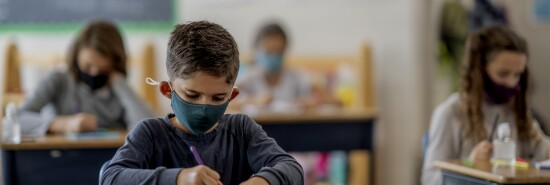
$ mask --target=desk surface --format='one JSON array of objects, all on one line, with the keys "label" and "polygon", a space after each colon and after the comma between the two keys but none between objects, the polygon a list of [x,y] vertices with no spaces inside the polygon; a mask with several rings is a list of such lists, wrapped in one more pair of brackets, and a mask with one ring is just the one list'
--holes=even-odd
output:
[{"label": "desk surface", "polygon": [[305,124],[318,121],[321,122],[326,123],[329,121],[358,121],[374,119],[378,111],[374,108],[366,108],[368,109],[354,110],[345,110],[341,109],[330,111],[307,111],[304,113],[296,114],[274,113],[261,113],[257,115],[252,116],[253,119],[260,124],[272,124],[301,123]]},{"label": "desk surface", "polygon": [[118,148],[124,144],[127,132],[122,132],[118,138],[87,140],[73,140],[62,135],[48,135],[43,137],[37,138],[32,141],[24,141],[19,144],[6,144],[2,143],[1,148],[4,150],[29,150],[52,149],[85,149],[108,148]]},{"label": "desk surface", "polygon": [[441,169],[481,179],[488,180],[493,182],[509,184],[519,184],[542,183],[550,183],[550,170],[539,170],[531,167],[527,169],[515,168],[514,169],[502,167],[500,168],[495,168],[488,162],[477,162],[472,165],[465,164],[464,162],[456,160],[451,161],[436,161],[433,165]]},{"label": "desk surface", "polygon": [[[338,121],[348,122],[368,120],[374,119],[376,113],[376,109],[365,109],[361,110],[352,110],[354,111],[346,110],[338,110],[330,112],[307,112],[303,114],[263,114],[252,117],[260,124],[270,125],[283,124],[297,124],[320,123],[338,123]],[[62,135],[49,135],[30,141],[24,141],[20,144],[1,144],[1,148],[4,150],[30,150],[53,149],[86,149],[109,148],[117,148],[123,145],[127,134],[126,132],[122,132],[118,138],[114,139],[84,140],[72,140]]]}]

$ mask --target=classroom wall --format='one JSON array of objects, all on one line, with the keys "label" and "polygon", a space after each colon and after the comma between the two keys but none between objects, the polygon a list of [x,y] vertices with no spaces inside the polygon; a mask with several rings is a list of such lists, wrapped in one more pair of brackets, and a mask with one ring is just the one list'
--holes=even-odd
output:
[{"label": "classroom wall", "polygon": [[[339,1],[290,0],[284,1],[265,1],[230,0],[224,1],[206,0],[184,0],[179,3],[180,19],[184,21],[205,19],[222,24],[233,34],[242,52],[247,52],[251,47],[254,34],[263,21],[275,18],[282,21],[285,25],[291,38],[291,53],[302,54],[356,54],[362,42],[368,42],[372,46],[374,59],[377,101],[380,112],[376,127],[375,172],[376,184],[418,184],[420,172],[420,139],[430,111],[426,102],[429,96],[427,69],[429,62],[426,58],[424,45],[426,36],[426,8],[427,0],[410,1],[406,0],[375,0],[359,1],[355,0]],[[64,35],[25,34],[16,37],[23,53],[64,53],[72,37]],[[158,51],[157,55],[159,79],[165,79],[164,58],[168,33],[147,34],[127,33],[126,42],[131,53],[139,52],[139,46],[149,40],[155,41]],[[4,47],[9,35],[0,35],[0,58],[4,57]],[[164,99],[162,103],[168,112],[169,102]],[[132,79],[133,84],[141,83],[140,79]],[[31,77],[24,81],[35,81]]]},{"label": "classroom wall", "polygon": [[550,94],[550,73],[547,72],[550,68],[550,52],[547,51],[550,46],[550,22],[538,22],[534,19],[533,10],[533,0],[519,1],[507,0],[506,3],[509,8],[509,15],[512,26],[515,30],[527,40],[530,52],[528,65],[529,65],[535,85],[533,91],[532,104],[546,122],[546,127],[550,129],[550,102],[548,95]]}]

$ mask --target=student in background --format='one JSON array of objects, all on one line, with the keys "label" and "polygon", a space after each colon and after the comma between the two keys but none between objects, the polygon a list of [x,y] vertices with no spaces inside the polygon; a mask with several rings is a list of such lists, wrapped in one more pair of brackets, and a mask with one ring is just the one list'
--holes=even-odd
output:
[{"label": "student in background", "polygon": [[228,105],[240,92],[234,85],[239,68],[239,51],[233,37],[220,25],[204,21],[200,21],[176,26],[169,40],[166,64],[170,81],[156,82],[148,78],[148,83],[158,85],[159,91],[170,100],[173,112],[164,117],[142,120],[128,136],[125,144],[119,149],[102,175],[101,184],[162,184],[193,185],[198,184],[211,185],[232,184],[251,185],[304,184],[302,168],[296,161],[276,144],[275,140],[267,136],[265,132],[253,119],[241,114],[224,114]]},{"label": "student in background", "polygon": [[422,179],[423,184],[442,184],[441,173],[433,165],[434,161],[441,160],[462,159],[467,158],[473,161],[489,161],[492,154],[492,144],[489,137],[496,117],[499,115],[499,122],[509,122],[512,129],[512,138],[517,142],[517,156],[525,159],[546,160],[549,156],[548,147],[550,143],[543,134],[528,108],[529,83],[530,79],[527,63],[528,53],[526,41],[511,30],[503,26],[495,25],[483,29],[470,35],[466,48],[466,54],[462,66],[461,83],[460,92],[451,96],[434,110],[429,131],[429,143],[425,156]]},{"label": "student in background", "polygon": [[[153,116],[153,112],[131,89],[125,79],[127,73],[126,62],[127,58],[122,38],[117,28],[111,22],[97,21],[90,23],[82,30],[69,49],[67,59],[67,70],[53,71],[44,77],[36,88],[26,99],[20,108],[20,118],[23,134],[32,135],[42,135],[48,131],[52,133],[73,133],[94,131],[98,128],[126,128],[131,129],[135,123],[142,119]],[[44,107],[49,107],[51,111],[42,111]]]},{"label": "student in background", "polygon": [[284,107],[291,106],[304,106],[308,97],[311,93],[311,86],[305,76],[301,75],[297,72],[284,67],[284,57],[288,44],[288,40],[287,35],[280,25],[272,23],[268,24],[261,28],[255,40],[254,61],[253,65],[245,71],[244,76],[238,80],[237,85],[240,88],[242,96],[237,100],[241,105],[247,105],[266,106],[270,105],[275,106],[279,105]]}]

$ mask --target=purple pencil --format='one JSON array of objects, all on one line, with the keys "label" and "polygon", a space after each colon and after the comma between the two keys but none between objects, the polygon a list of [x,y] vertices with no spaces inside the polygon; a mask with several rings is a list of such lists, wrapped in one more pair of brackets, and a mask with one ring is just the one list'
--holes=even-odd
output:
[{"label": "purple pencil", "polygon": [[190,149],[193,155],[195,160],[198,164],[199,165],[204,165],[204,164],[198,153],[198,152],[194,146],[190,146]]}]

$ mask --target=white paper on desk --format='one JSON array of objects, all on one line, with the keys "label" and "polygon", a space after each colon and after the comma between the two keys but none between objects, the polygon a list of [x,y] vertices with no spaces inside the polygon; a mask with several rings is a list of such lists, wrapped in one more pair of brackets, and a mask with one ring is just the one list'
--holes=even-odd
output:
[{"label": "white paper on desk", "polygon": [[305,107],[302,105],[295,103],[288,102],[284,101],[273,101],[269,107],[269,111],[274,113],[289,114],[303,114],[305,111]]},{"label": "white paper on desk", "polygon": [[550,160],[546,160],[544,161],[536,162],[535,165],[536,168],[543,168],[550,169]]},{"label": "white paper on desk", "polygon": [[22,142],[32,141],[37,140],[35,139],[45,136],[41,134],[24,134],[26,135],[22,135],[21,138]]}]

